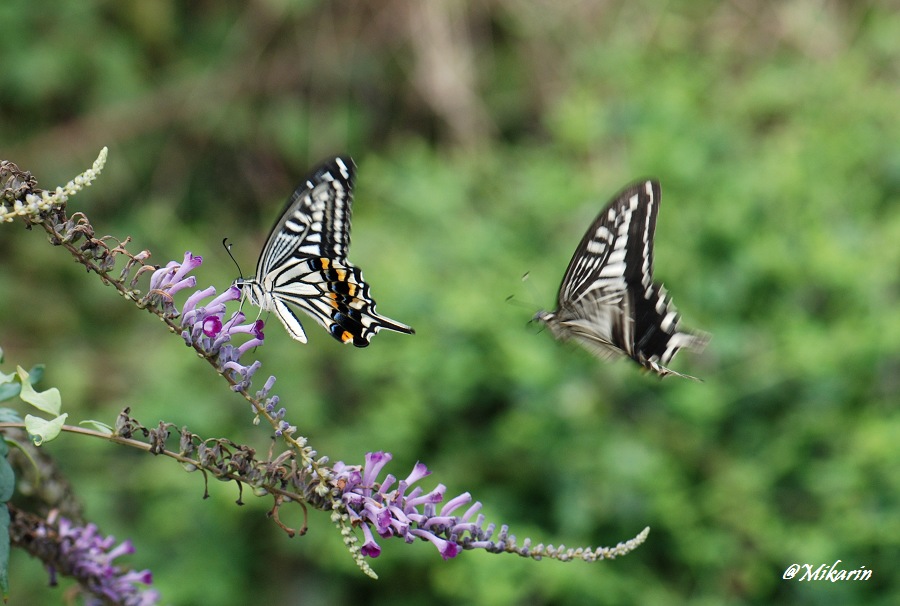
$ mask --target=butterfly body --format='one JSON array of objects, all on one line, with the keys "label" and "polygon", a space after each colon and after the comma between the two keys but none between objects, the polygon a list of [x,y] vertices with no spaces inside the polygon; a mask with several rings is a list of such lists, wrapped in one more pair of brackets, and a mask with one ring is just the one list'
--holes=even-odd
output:
[{"label": "butterfly body", "polygon": [[258,262],[256,276],[234,281],[252,305],[276,314],[293,339],[306,343],[307,339],[304,329],[290,305],[295,305],[312,317],[336,339],[360,347],[366,347],[374,334],[383,328],[412,335],[412,328],[378,314],[361,271],[346,260],[349,244],[352,191],[355,167],[351,159],[338,157],[321,166],[296,189],[269,235]]},{"label": "butterfly body", "polygon": [[570,262],[560,287],[556,311],[538,311],[534,318],[548,326],[556,339],[576,341],[600,358],[629,357],[646,369],[662,376],[671,374],[684,376],[665,367],[681,348],[701,351],[708,340],[707,334],[680,331],[678,327],[680,318],[663,286],[653,281],[653,241],[660,197],[659,182],[648,180],[631,185],[618,194],[597,217],[583,237]]}]

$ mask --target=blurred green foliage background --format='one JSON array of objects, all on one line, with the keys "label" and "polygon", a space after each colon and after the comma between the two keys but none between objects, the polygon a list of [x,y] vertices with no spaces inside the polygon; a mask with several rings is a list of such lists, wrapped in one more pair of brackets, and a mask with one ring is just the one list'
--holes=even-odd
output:
[{"label": "blurred green foliage background", "polygon": [[[414,338],[382,332],[365,351],[343,347],[308,320],[309,345],[296,344],[271,317],[259,377],[273,375],[290,419],[321,454],[356,464],[371,449],[395,454],[389,470],[402,478],[418,459],[453,493],[468,491],[484,503],[488,520],[509,524],[516,537],[564,545],[612,545],[652,526],[647,544],[623,559],[596,564],[541,562],[471,551],[445,563],[431,545],[384,541],[375,583],[358,572],[325,514],[312,512],[308,536],[289,540],[264,516],[270,502],[251,498],[238,508],[234,485],[216,483],[205,501],[201,478],[167,461],[67,435],[47,446],[75,483],[91,520],[138,547],[131,564],[152,569],[166,604],[223,604],[642,604],[897,603],[900,598],[900,413],[900,4],[860,1],[428,1],[82,2],[7,0],[0,7],[0,154],[53,188],[90,166],[102,145],[111,148],[105,173],[69,207],[87,213],[100,233],[135,239],[131,250],[151,249],[156,263],[181,259],[185,249],[204,256],[198,284],[226,288],[237,272],[219,243],[228,235],[245,273],[252,273],[258,250],[283,202],[310,167],[333,153],[350,153],[359,165],[350,260],[361,266],[383,313],[417,328]],[[72,419],[112,419],[127,404],[147,426],[164,419],[207,437],[227,436],[266,451],[269,437],[219,377],[149,315],[132,308],[35,231],[0,225],[0,341],[10,364],[48,363],[44,384],[59,386]],[[661,179],[663,196],[656,241],[656,275],[671,291],[687,325],[714,334],[704,355],[681,354],[672,367],[704,378],[702,383],[645,376],[631,363],[602,364],[577,347],[558,343],[527,322],[538,307],[552,307],[564,266],[592,218],[616,190],[642,175]],[[50,603],[66,589],[49,590],[39,563],[16,551],[11,564],[13,603]],[[832,564],[875,571],[870,581],[843,583],[783,581],[790,563]]]}]

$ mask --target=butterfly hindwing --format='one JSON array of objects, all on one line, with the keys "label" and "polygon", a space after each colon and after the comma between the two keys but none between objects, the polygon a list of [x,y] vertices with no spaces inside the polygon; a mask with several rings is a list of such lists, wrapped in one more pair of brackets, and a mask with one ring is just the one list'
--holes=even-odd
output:
[{"label": "butterfly hindwing", "polygon": [[664,367],[681,348],[701,350],[708,339],[707,335],[678,331],[679,317],[664,288],[653,282],[653,244],[660,198],[659,182],[647,180],[625,187],[600,213],[585,234],[575,251],[560,286],[557,310],[551,313],[540,311],[535,318],[546,323],[558,339],[574,339],[603,359],[625,354],[644,367],[662,376],[676,373]]},{"label": "butterfly hindwing", "polygon": [[290,335],[298,341],[306,342],[305,331],[288,304],[297,306],[323,326],[335,339],[361,347],[367,346],[373,335],[383,328],[410,334],[414,332],[412,328],[379,315],[360,270],[346,260],[350,239],[350,218],[355,166],[349,158],[337,157],[319,167],[295,190],[269,235],[258,262],[256,277],[236,281],[254,305],[276,313]]}]

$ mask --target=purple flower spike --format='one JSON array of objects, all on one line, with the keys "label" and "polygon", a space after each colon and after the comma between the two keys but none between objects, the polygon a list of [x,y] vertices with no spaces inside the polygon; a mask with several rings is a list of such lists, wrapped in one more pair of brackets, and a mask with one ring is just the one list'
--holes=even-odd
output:
[{"label": "purple flower spike", "polygon": [[[264,343],[264,322],[258,319],[245,324],[246,316],[239,310],[227,316],[226,303],[241,299],[241,290],[233,285],[204,305],[203,301],[216,294],[216,288],[210,287],[195,291],[186,300],[181,317],[181,334],[187,345],[194,348],[234,382],[232,389],[239,391],[249,390],[252,376],[261,365],[259,361],[247,363],[240,361],[244,354]],[[150,281],[150,289],[144,300],[148,305],[155,306],[169,319],[179,315],[172,295],[182,289],[196,286],[196,277],[187,275],[202,264],[203,258],[188,251],[185,255],[182,263],[172,262],[154,272]],[[263,407],[278,405],[278,397],[267,395],[274,381],[272,377],[258,394],[258,400],[265,400]],[[283,432],[296,430],[287,425]]]},{"label": "purple flower spike", "polygon": [[[417,486],[406,492],[410,485],[428,476],[430,472],[424,464],[418,462],[405,480],[399,482],[389,473],[379,485],[378,477],[392,456],[385,452],[367,453],[364,466],[348,466],[341,462],[336,463],[333,468],[335,486],[341,486],[342,500],[351,523],[361,528],[365,540],[359,552],[365,556],[376,557],[381,551],[375,540],[376,535],[382,538],[398,537],[410,543],[417,538],[429,541],[436,546],[444,559],[455,557],[462,549],[461,532],[467,532],[480,537],[481,527],[473,522],[461,527],[467,521],[448,514],[472,500],[468,492],[450,500],[439,517],[435,511],[435,504],[443,501],[446,488],[440,484],[428,492]],[[456,534],[451,534],[453,528],[460,528]],[[390,490],[396,483],[397,489]]]},{"label": "purple flower spike", "polygon": [[159,592],[143,589],[138,586],[152,584],[152,575],[149,570],[131,571],[114,564],[114,560],[122,556],[134,553],[133,543],[127,540],[116,546],[114,537],[101,535],[94,523],[83,527],[75,525],[65,518],[58,517],[55,510],[48,518],[47,525],[36,528],[36,535],[46,537],[58,537],[59,554],[54,567],[49,568],[51,578],[55,578],[57,570],[76,579],[86,593],[85,604],[132,604],[136,606],[151,606],[159,601]]},{"label": "purple flower spike", "polygon": [[[217,291],[212,287],[195,292],[188,298],[182,318],[183,336],[185,342],[214,361],[221,372],[227,372],[236,383],[232,389],[241,390],[249,389],[251,377],[260,366],[258,361],[248,364],[241,363],[240,359],[246,352],[262,345],[264,341],[264,322],[258,319],[244,325],[245,315],[239,311],[234,312],[226,321],[226,302],[240,299],[240,290],[233,285],[206,305],[199,304]],[[160,289],[173,288],[194,277],[185,278],[173,284],[173,280],[201,263],[201,258],[188,253],[185,258],[185,263],[180,267],[170,263],[166,270],[159,270],[153,275]],[[241,343],[231,343],[236,338],[248,334],[251,338]],[[262,399],[267,397],[273,378],[258,398]],[[278,396],[273,396],[275,403]]]}]

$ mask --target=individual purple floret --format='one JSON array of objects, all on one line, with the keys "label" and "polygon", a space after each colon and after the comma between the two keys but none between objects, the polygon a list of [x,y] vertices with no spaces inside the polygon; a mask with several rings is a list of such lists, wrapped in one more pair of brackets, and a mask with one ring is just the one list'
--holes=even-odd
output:
[{"label": "individual purple floret", "polygon": [[202,257],[193,255],[189,250],[185,255],[183,262],[179,263],[172,261],[162,268],[156,270],[151,277],[149,290],[146,298],[149,304],[162,305],[162,310],[167,316],[176,317],[179,313],[171,297],[184,288],[193,288],[196,284],[196,277],[186,275],[202,264]]},{"label": "individual purple floret", "polygon": [[128,540],[116,545],[114,536],[103,536],[94,524],[78,527],[54,511],[48,517],[48,525],[37,528],[38,535],[50,537],[55,533],[58,537],[59,553],[54,565],[48,567],[51,578],[51,585],[55,585],[56,574],[61,573],[75,578],[84,589],[91,594],[84,602],[89,605],[120,604],[131,606],[147,606],[158,603],[159,593],[154,590],[141,589],[140,585],[151,585],[153,576],[149,570],[133,571],[116,565],[112,562],[120,556],[134,553],[133,544]]}]

